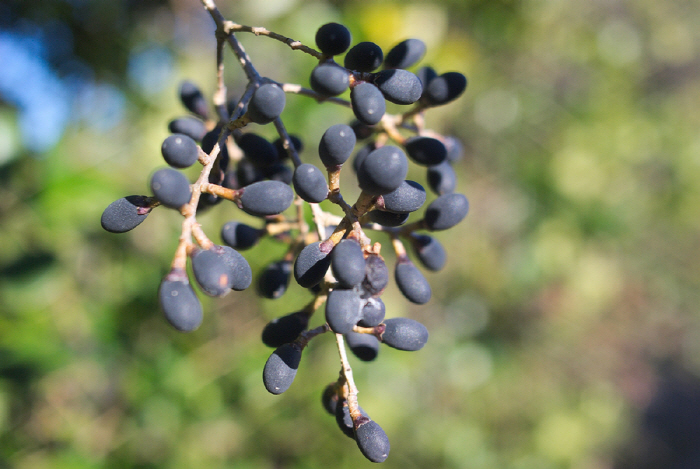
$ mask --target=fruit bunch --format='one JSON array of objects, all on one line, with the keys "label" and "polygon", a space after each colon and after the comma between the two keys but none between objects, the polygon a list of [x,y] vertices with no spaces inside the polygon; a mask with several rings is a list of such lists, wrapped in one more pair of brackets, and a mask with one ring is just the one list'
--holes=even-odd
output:
[{"label": "fruit bunch", "polygon": [[[137,195],[121,198],[106,207],[101,220],[103,228],[114,233],[126,232],[141,224],[152,210],[161,206],[177,211],[183,218],[180,240],[170,270],[163,279],[157,296],[167,321],[178,331],[188,332],[199,328],[204,314],[191,280],[207,295],[218,297],[248,288],[254,280],[250,266],[240,252],[252,248],[266,235],[289,245],[284,256],[266,267],[255,280],[258,293],[265,298],[278,299],[286,292],[292,278],[314,296],[308,304],[265,325],[261,341],[274,349],[263,369],[263,385],[272,394],[284,393],[294,380],[304,349],[312,339],[329,331],[335,334],[341,361],[340,377],[323,390],[323,407],[335,417],[342,432],[354,439],[364,456],[377,463],[387,459],[390,444],[383,430],[359,405],[345,344],[360,361],[375,360],[381,343],[400,350],[417,351],[427,343],[428,331],[421,323],[409,318],[386,318],[382,295],[392,276],[378,243],[369,236],[378,232],[388,236],[396,258],[392,274],[400,291],[411,302],[424,305],[431,297],[431,286],[407,253],[408,245],[419,265],[434,272],[445,266],[445,251],[433,233],[455,227],[468,213],[467,197],[455,192],[456,178],[452,165],[462,154],[458,140],[440,135],[424,127],[424,114],[427,109],[453,101],[466,89],[466,77],[454,71],[439,75],[430,66],[408,72],[425,54],[425,44],[416,38],[400,42],[385,55],[375,43],[362,42],[351,47],[351,34],[345,26],[333,22],[320,27],[315,37],[319,51],[278,34],[224,20],[211,0],[202,0],[217,25],[217,90],[213,98],[214,114],[198,86],[186,81],[180,87],[180,100],[191,114],[169,122],[170,135],[162,142],[161,153],[168,167],[155,172],[150,181],[151,196]],[[246,31],[276,39],[315,58],[318,62],[310,74],[310,89],[260,76],[235,35]],[[304,147],[300,138],[288,134],[281,118],[290,92],[351,109],[355,118],[353,122],[330,125],[313,149],[313,162],[302,162],[300,155]],[[261,221],[257,227],[233,220],[221,227],[221,245],[212,241],[197,222],[197,214],[225,200]],[[224,83],[223,48],[228,42],[246,74],[248,86],[240,99],[227,99]],[[349,165],[362,192],[351,206],[342,196],[339,174]],[[425,168],[427,186],[435,197],[427,205],[428,193],[420,183],[406,179],[411,163]],[[273,124],[280,137],[273,143],[244,127]],[[202,167],[199,177],[192,183],[179,170],[199,163]],[[400,115],[387,114],[385,101],[412,107]],[[322,325],[309,330],[310,318],[322,306],[326,314]],[[315,230],[311,230],[304,218],[303,203],[311,206]],[[324,211],[318,204],[327,200],[338,209],[339,215]],[[416,222],[406,223],[411,212],[423,212]],[[350,101],[336,97],[349,88]],[[341,67],[334,57],[346,53]]]}]

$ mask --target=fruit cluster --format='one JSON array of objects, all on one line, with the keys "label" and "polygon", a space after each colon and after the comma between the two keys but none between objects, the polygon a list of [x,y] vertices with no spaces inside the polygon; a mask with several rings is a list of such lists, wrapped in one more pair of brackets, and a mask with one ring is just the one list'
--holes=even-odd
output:
[{"label": "fruit cluster", "polygon": [[[379,243],[370,241],[369,231],[387,234],[396,257],[393,276],[399,289],[410,302],[423,305],[432,297],[429,283],[407,254],[405,242],[411,247],[420,265],[434,272],[445,266],[445,251],[437,239],[428,233],[452,228],[468,214],[467,197],[455,192],[456,179],[452,164],[462,155],[458,140],[440,135],[424,128],[424,110],[455,100],[466,89],[466,77],[454,71],[439,75],[431,67],[423,67],[415,74],[405,69],[416,64],[425,53],[425,44],[417,39],[404,40],[384,55],[380,47],[368,41],[351,46],[351,34],[345,26],[333,22],[320,27],[315,38],[320,52],[272,32],[224,21],[211,0],[202,0],[217,25],[218,87],[213,101],[217,117],[211,118],[209,105],[197,86],[187,81],[180,86],[180,99],[192,115],[173,120],[168,126],[172,134],[162,142],[161,153],[169,167],[155,172],[150,181],[151,196],[128,196],[111,203],[102,214],[101,224],[108,232],[121,233],[137,227],[158,205],[174,209],[184,217],[180,239],[169,273],[163,279],[157,296],[166,319],[179,331],[194,331],[202,322],[203,312],[187,271],[188,263],[197,286],[207,295],[218,297],[248,288],[253,280],[252,268],[239,252],[253,247],[265,235],[289,243],[286,254],[260,272],[256,284],[259,295],[273,300],[285,294],[292,276],[299,285],[310,290],[314,298],[303,308],[269,322],[261,333],[264,344],[275,348],[263,369],[263,384],[271,394],[281,394],[292,385],[304,348],[315,337],[329,331],[335,334],[341,360],[340,378],[325,388],[321,399],[326,410],[335,416],[342,432],[355,440],[362,453],[371,461],[382,462],[389,454],[389,441],[382,428],[358,405],[356,388],[344,344],[362,361],[375,360],[381,343],[400,350],[414,351],[423,348],[429,336],[426,327],[410,318],[386,318],[382,295],[391,277]],[[325,171],[311,163],[302,163],[299,154],[303,148],[300,138],[288,134],[281,118],[289,92],[352,108],[356,121],[329,126],[318,144],[318,155]],[[310,77],[311,89],[277,82],[259,75],[235,35],[246,31],[276,39],[319,60]],[[221,229],[221,246],[212,242],[197,222],[198,213],[226,199],[262,221],[259,228],[232,220]],[[247,75],[248,87],[241,98],[227,100],[224,85],[222,51],[228,41]],[[351,165],[362,193],[352,206],[341,195],[340,173],[354,154]],[[423,208],[429,195],[420,183],[406,179],[411,162],[426,168],[427,187],[436,195],[419,220],[405,224],[410,214]],[[251,124],[274,124],[280,136],[274,143],[243,128]],[[325,303],[325,319],[322,325],[308,331],[310,316]],[[178,170],[200,162],[201,174],[193,184]],[[403,114],[387,115],[385,101],[413,107]],[[310,205],[316,230],[311,231],[303,216],[303,201]],[[318,204],[326,199],[341,209],[342,217],[322,210]],[[350,87],[350,102],[336,98]],[[342,67],[333,58],[347,51]]]}]

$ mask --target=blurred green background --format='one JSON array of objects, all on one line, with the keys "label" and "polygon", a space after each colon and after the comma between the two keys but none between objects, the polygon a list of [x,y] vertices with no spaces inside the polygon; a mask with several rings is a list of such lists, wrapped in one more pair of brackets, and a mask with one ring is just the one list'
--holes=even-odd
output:
[{"label": "blurred green background", "polygon": [[[410,316],[428,325],[431,340],[420,353],[404,353],[383,347],[376,363],[353,361],[361,405],[388,433],[393,448],[384,468],[626,469],[700,467],[700,293],[700,2],[694,1],[617,0],[585,2],[558,0],[336,1],[324,3],[289,0],[221,2],[224,16],[240,23],[263,26],[311,45],[318,25],[334,20],[348,25],[355,41],[372,40],[386,50],[405,37],[419,37],[429,45],[423,64],[467,74],[471,84],[461,100],[427,114],[427,127],[461,138],[466,156],[458,165],[459,189],[471,200],[471,214],[455,229],[437,234],[450,253],[445,271],[429,275],[434,298],[422,308],[407,303],[392,284],[385,295],[389,316]],[[98,221],[105,206],[121,196],[146,193],[150,172],[163,165],[159,150],[169,120],[184,113],[175,96],[181,79],[193,79],[210,95],[216,86],[213,24],[197,1],[10,0],[0,8],[0,468],[352,468],[371,466],[320,406],[320,393],[338,373],[337,352],[329,336],[316,339],[305,352],[294,386],[280,397],[266,393],[260,373],[270,351],[258,339],[265,322],[301,307],[311,296],[297,286],[279,301],[259,300],[252,291],[204,300],[205,322],[197,332],[183,336],[167,325],[157,307],[156,292],[177,244],[179,216],[158,209],[137,230],[120,236],[103,232]],[[291,132],[304,136],[303,161],[315,162],[315,144],[329,124],[349,121],[349,110],[290,95],[283,115]],[[313,59],[267,38],[239,36],[260,72],[278,80],[307,85]],[[253,220],[222,204],[201,217],[203,228],[216,242],[221,224],[231,219]],[[282,244],[267,241],[244,254],[256,272],[285,252]],[[227,53],[227,83],[232,94],[244,89],[244,76]],[[272,128],[255,128],[271,138]]]}]

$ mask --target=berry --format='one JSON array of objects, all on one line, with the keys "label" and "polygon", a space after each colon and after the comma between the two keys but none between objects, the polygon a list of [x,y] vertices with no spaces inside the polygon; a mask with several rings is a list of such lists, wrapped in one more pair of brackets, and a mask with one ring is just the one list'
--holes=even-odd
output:
[{"label": "berry", "polygon": [[431,289],[428,282],[418,268],[408,259],[404,258],[399,260],[396,264],[395,269],[395,277],[398,288],[407,299],[413,303],[418,304],[425,304],[431,299]]},{"label": "berry", "polygon": [[253,247],[259,240],[264,231],[265,230],[259,230],[243,223],[235,221],[231,221],[222,226],[221,237],[225,244],[237,250],[244,250]]},{"label": "berry", "polygon": [[361,148],[355,155],[353,159],[352,165],[354,172],[358,174],[359,168],[366,157],[370,153],[376,149],[375,142],[370,142]]},{"label": "berry", "polygon": [[279,347],[284,344],[292,342],[307,328],[309,317],[305,312],[296,312],[275,319],[269,322],[262,331],[262,340],[264,344],[270,347]]},{"label": "berry", "polygon": [[358,422],[354,422],[355,426],[354,429],[355,439],[360,450],[365,457],[372,462],[379,463],[385,461],[388,456],[390,449],[390,444],[387,435],[377,423],[367,418],[359,418]]},{"label": "berry", "polygon": [[361,314],[362,319],[360,320],[359,325],[363,327],[375,327],[382,323],[385,317],[385,303],[378,297],[369,297],[366,301],[362,309]]},{"label": "berry", "polygon": [[252,122],[259,124],[267,124],[277,118],[282,112],[285,106],[286,100],[285,92],[276,84],[272,83],[267,83],[257,88],[254,92],[248,105],[247,113],[246,114]]},{"label": "berry", "polygon": [[331,415],[335,415],[338,403],[338,394],[336,388],[336,383],[334,382],[326,386],[322,394],[322,404],[325,410]]},{"label": "berry", "polygon": [[288,185],[292,184],[293,177],[294,171],[288,166],[282,163],[277,163],[262,169],[264,177],[270,180],[282,182]]},{"label": "berry", "polygon": [[359,243],[352,239],[344,239],[336,246],[331,253],[331,266],[334,276],[342,288],[352,288],[360,284],[363,280],[365,276],[365,261],[362,249]]},{"label": "berry", "polygon": [[370,254],[366,259],[365,279],[363,281],[362,288],[365,293],[363,297],[378,296],[383,292],[387,285],[389,280],[389,276],[388,269],[383,259],[379,256],[375,254]]},{"label": "berry", "polygon": [[206,294],[216,297],[221,297],[229,293],[233,284],[233,277],[231,268],[221,251],[215,247],[211,249],[196,249],[191,256],[192,262],[192,269],[196,280],[199,285]]},{"label": "berry", "polygon": [[240,205],[243,210],[251,215],[264,217],[265,216],[278,214],[286,210],[292,203],[294,196],[293,192],[288,185],[278,181],[260,181],[243,188],[239,191],[240,197]]},{"label": "berry", "polygon": [[379,89],[387,100],[393,103],[401,105],[406,105],[411,104],[419,100],[423,91],[422,85],[420,80],[414,73],[400,69],[389,69],[377,73],[374,79],[374,83]]},{"label": "berry", "polygon": [[341,54],[347,50],[351,43],[351,33],[345,26],[337,23],[327,23],[320,27],[317,31],[315,38],[316,44],[323,54],[330,56]]},{"label": "berry", "polygon": [[[353,422],[350,414],[347,400],[343,398],[339,398],[337,403],[335,412],[336,422],[343,433],[350,438],[355,439]],[[359,411],[363,417],[368,418],[367,413],[359,406]]]},{"label": "berry", "polygon": [[362,72],[371,72],[379,67],[382,63],[384,56],[381,48],[376,44],[372,42],[360,42],[348,50],[344,58],[344,67],[347,69]]},{"label": "berry", "polygon": [[[221,132],[221,128],[217,126],[217,127],[206,133],[202,139],[201,146],[203,152],[210,155],[211,153],[218,142]],[[219,161],[219,166],[222,171],[226,171],[229,161],[228,147],[224,142],[219,147],[219,153],[217,157]]]},{"label": "berry", "polygon": [[246,133],[236,140],[236,143],[243,152],[245,156],[257,169],[261,169],[276,163],[279,159],[277,150],[273,144],[263,137],[254,133]]},{"label": "berry", "polygon": [[371,210],[368,214],[369,219],[373,222],[386,227],[397,227],[403,225],[407,221],[409,217],[409,213],[395,213],[382,210]]},{"label": "berry", "polygon": [[389,346],[399,350],[410,351],[416,351],[422,348],[428,340],[428,331],[420,322],[407,318],[393,318],[385,321],[385,330],[381,336],[382,342]]},{"label": "berry", "polygon": [[190,284],[184,271],[173,271],[163,279],[160,285],[158,296],[161,309],[169,323],[176,329],[183,332],[191,332],[199,327],[203,318],[202,306]]},{"label": "berry", "polygon": [[184,134],[178,134],[176,133],[166,138],[161,147],[162,154],[166,162],[171,166],[178,168],[186,168],[191,166],[198,160],[199,152],[196,142],[190,137]]},{"label": "berry", "polygon": [[154,195],[164,206],[175,209],[178,209],[189,202],[191,193],[189,182],[185,176],[176,170],[169,168],[164,168],[154,173],[149,184]]},{"label": "berry", "polygon": [[467,78],[462,74],[458,72],[447,72],[431,80],[425,89],[422,97],[427,103],[433,106],[442,105],[454,100],[463,93],[467,86]]},{"label": "berry", "polygon": [[259,276],[257,286],[258,292],[262,297],[270,299],[276,299],[282,296],[286,291],[289,284],[292,268],[291,262],[286,260],[282,260],[271,263],[267,266]]},{"label": "berry", "polygon": [[398,188],[391,192],[381,196],[383,203],[383,210],[396,213],[409,213],[418,210],[424,203],[426,199],[426,193],[423,187],[415,181],[405,180]]},{"label": "berry", "polygon": [[451,193],[440,196],[431,203],[426,210],[424,220],[427,228],[432,231],[446,230],[454,226],[464,219],[468,213],[469,205],[467,198],[463,195],[458,193]]},{"label": "berry", "polygon": [[437,239],[428,235],[422,235],[413,233],[411,237],[411,241],[415,252],[418,259],[423,266],[429,270],[434,271],[439,271],[444,267],[446,260],[446,253],[444,248]]},{"label": "berry", "polygon": [[300,361],[302,352],[301,347],[293,343],[280,345],[269,357],[264,367],[263,374],[263,382],[268,392],[277,395],[286,391],[291,385],[296,375]]},{"label": "berry", "polygon": [[427,174],[428,185],[429,185],[432,191],[438,195],[448,194],[454,192],[456,185],[456,174],[452,166],[448,161],[444,161],[443,163],[428,167]]},{"label": "berry", "polygon": [[444,143],[448,151],[447,160],[452,163],[460,160],[463,156],[464,149],[461,143],[457,138],[450,136],[445,136],[444,139]]},{"label": "berry", "polygon": [[349,86],[349,78],[347,70],[335,64],[326,63],[316,66],[313,70],[310,77],[310,84],[312,89],[322,95],[327,96],[337,96],[344,92]]},{"label": "berry", "polygon": [[101,225],[106,231],[114,233],[123,233],[132,230],[145,220],[150,211],[147,197],[133,195],[118,199],[110,204],[103,212],[101,218]]},{"label": "berry", "polygon": [[319,155],[323,163],[326,167],[330,167],[342,165],[351,155],[356,143],[356,136],[351,127],[345,124],[337,124],[328,128],[324,133],[319,144]]},{"label": "berry", "polygon": [[356,140],[363,140],[368,138],[374,135],[374,130],[372,126],[367,125],[363,123],[358,120],[355,120],[351,123],[351,127],[356,136]]},{"label": "berry", "polygon": [[362,303],[358,294],[354,289],[346,289],[336,288],[329,293],[325,309],[325,315],[326,321],[334,333],[345,334],[349,333],[361,318],[361,313]]},{"label": "berry", "polygon": [[297,167],[294,173],[292,181],[296,192],[302,199],[310,203],[319,203],[327,198],[328,192],[328,185],[324,174],[315,166],[311,164],[305,163]]},{"label": "berry", "polygon": [[261,169],[257,168],[253,162],[249,158],[245,157],[237,162],[235,173],[238,186],[241,188],[248,186],[256,182],[260,182],[264,179],[264,175]]},{"label": "berry", "polygon": [[380,122],[386,111],[386,105],[384,96],[380,90],[374,85],[370,83],[364,82],[353,87],[350,94],[351,103],[353,111],[357,119],[364,124],[369,125],[374,125]]},{"label": "berry", "polygon": [[173,120],[168,124],[168,128],[171,133],[175,133],[184,134],[196,141],[201,141],[205,134],[207,133],[205,125],[201,120],[193,117],[182,117]]},{"label": "berry", "polygon": [[426,52],[426,46],[424,42],[419,39],[412,38],[410,39],[406,39],[395,46],[388,52],[384,61],[385,68],[402,69],[408,68],[420,61]]},{"label": "berry", "polygon": [[184,106],[191,112],[199,116],[203,119],[207,119],[208,115],[208,108],[206,100],[198,87],[193,83],[189,81],[183,81],[180,86],[179,93],[180,98]]},{"label": "berry", "polygon": [[423,66],[416,72],[416,76],[420,79],[422,86],[423,92],[425,89],[432,79],[438,76],[437,72],[433,68],[429,66]]},{"label": "berry", "polygon": [[358,169],[357,177],[362,190],[371,195],[379,195],[386,194],[395,190],[403,183],[408,171],[408,162],[406,156],[400,148],[388,145],[379,148],[371,152],[362,162]]},{"label": "berry", "polygon": [[431,166],[439,164],[446,160],[447,156],[447,150],[444,144],[440,141],[434,138],[428,137],[417,136],[409,138],[404,142],[404,146],[409,157],[415,162],[421,165],[427,166]]},{"label": "berry", "polygon": [[[284,143],[281,138],[277,138],[273,143],[277,152],[278,159],[283,160],[289,156],[287,151],[284,147]],[[293,135],[289,135],[293,148],[299,153],[304,149],[303,143],[298,136]]]},{"label": "berry", "polygon": [[345,337],[348,346],[356,357],[363,361],[373,361],[378,355],[380,343],[378,339],[373,335],[353,332],[348,332]]},{"label": "berry", "polygon": [[229,268],[232,281],[231,284],[231,289],[237,291],[242,291],[249,287],[252,282],[252,272],[250,266],[247,261],[242,255],[232,248],[228,246],[220,246],[219,249],[228,268]]},{"label": "berry", "polygon": [[299,285],[305,288],[309,288],[315,286],[322,280],[330,265],[331,259],[328,252],[323,252],[320,248],[321,242],[315,242],[304,247],[297,257],[294,266],[294,275],[295,279]]}]

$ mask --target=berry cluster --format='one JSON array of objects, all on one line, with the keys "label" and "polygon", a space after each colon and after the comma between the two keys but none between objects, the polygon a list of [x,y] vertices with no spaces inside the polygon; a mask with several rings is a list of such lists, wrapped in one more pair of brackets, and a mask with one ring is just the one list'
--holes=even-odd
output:
[{"label": "berry cluster", "polygon": [[[329,331],[335,334],[341,360],[340,378],[326,387],[321,397],[325,409],[335,417],[341,430],[355,440],[363,455],[375,463],[387,459],[390,442],[382,429],[358,404],[356,388],[344,344],[363,362],[376,359],[381,343],[400,350],[417,351],[427,343],[428,331],[420,322],[407,318],[386,318],[382,295],[391,277],[379,243],[370,241],[370,231],[387,234],[396,257],[393,276],[399,289],[410,302],[424,305],[431,297],[430,284],[405,251],[407,242],[421,266],[434,272],[445,266],[445,251],[437,239],[427,233],[450,229],[467,216],[468,202],[464,195],[454,192],[456,179],[452,164],[462,155],[458,140],[440,135],[424,128],[424,110],[456,99],[466,89],[466,77],[454,71],[439,75],[431,67],[423,67],[415,74],[405,69],[416,64],[425,53],[425,44],[417,39],[404,40],[384,55],[380,47],[368,41],[351,46],[351,34],[345,26],[333,22],[320,27],[315,38],[320,52],[272,32],[224,21],[211,0],[202,0],[217,25],[218,86],[213,100],[217,116],[212,119],[207,101],[197,86],[187,81],[180,86],[180,99],[192,115],[173,120],[168,126],[172,134],[164,140],[160,151],[169,167],[155,172],[150,181],[152,196],[128,196],[111,203],[103,213],[101,223],[105,230],[119,234],[137,227],[153,209],[161,205],[176,210],[184,217],[180,241],[169,272],[163,279],[157,296],[165,317],[178,331],[193,331],[201,324],[204,312],[190,280],[191,276],[204,294],[217,297],[248,288],[253,280],[252,268],[239,252],[253,247],[265,235],[289,244],[286,254],[260,272],[256,284],[259,295],[275,300],[284,294],[292,278],[314,296],[303,308],[269,322],[261,333],[264,344],[275,348],[263,369],[263,384],[272,395],[286,391],[294,381],[303,350],[313,338]],[[318,144],[318,156],[325,170],[301,161],[302,141],[288,134],[281,118],[289,92],[352,108],[356,121],[329,126]],[[277,82],[259,75],[235,35],[239,31],[275,38],[318,59],[318,64],[310,74],[311,89]],[[239,209],[262,220],[259,228],[233,220],[221,227],[221,246],[210,240],[197,222],[198,213],[224,200],[232,201]],[[228,41],[247,75],[248,87],[240,99],[226,99],[222,50]],[[340,173],[354,154],[351,165],[362,193],[352,206],[341,195]],[[411,162],[427,168],[427,185],[435,196],[417,221],[406,224],[409,215],[422,209],[429,196],[420,183],[406,179]],[[242,129],[251,124],[274,124],[280,137],[274,142]],[[402,105],[415,105],[402,115],[387,115],[385,100]],[[325,303],[325,319],[321,326],[308,330],[311,315]],[[193,184],[179,170],[200,162],[201,174]],[[310,204],[316,230],[311,232],[303,216],[303,202]],[[326,199],[341,209],[342,217],[323,211],[318,204]],[[335,98],[350,87],[350,102]],[[333,57],[346,52],[343,67]],[[286,212],[295,203],[293,215]]]}]

